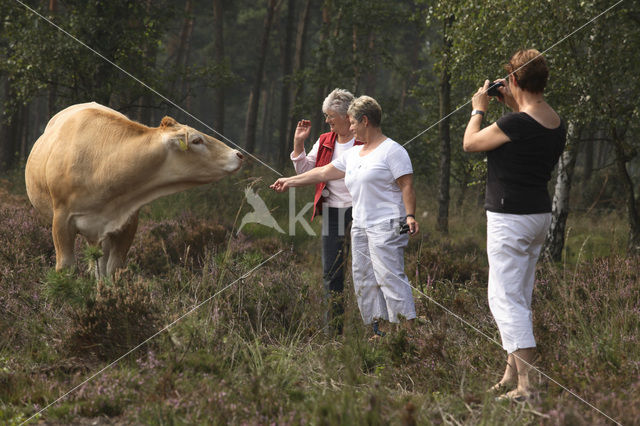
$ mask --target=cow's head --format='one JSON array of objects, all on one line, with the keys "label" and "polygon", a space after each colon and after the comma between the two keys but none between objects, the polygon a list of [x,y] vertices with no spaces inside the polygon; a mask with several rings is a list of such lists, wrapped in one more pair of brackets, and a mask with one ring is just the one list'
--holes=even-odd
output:
[{"label": "cow's head", "polygon": [[168,151],[168,161],[170,162],[172,171],[177,175],[187,180],[199,183],[207,183],[215,181],[238,170],[242,164],[243,156],[239,151],[229,147],[217,139],[177,122],[172,117],[164,117],[159,126],[162,136],[162,140]]}]

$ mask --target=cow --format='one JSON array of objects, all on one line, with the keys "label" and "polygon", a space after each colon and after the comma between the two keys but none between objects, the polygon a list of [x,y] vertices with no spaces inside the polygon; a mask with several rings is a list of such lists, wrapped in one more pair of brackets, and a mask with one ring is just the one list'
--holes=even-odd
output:
[{"label": "cow", "polygon": [[96,273],[98,277],[113,276],[123,265],[137,229],[139,208],[155,199],[200,185],[216,181],[238,170],[242,166],[243,154],[214,138],[178,122],[170,117],[164,117],[156,129],[130,120],[122,113],[93,102],[71,106],[57,113],[48,123],[43,133],[34,144],[26,163],[25,178],[28,197],[37,211],[52,223],[52,233],[56,257],[56,270],[75,266],[74,250],[75,236],[80,233],[90,244],[101,247],[102,256],[97,263]]}]

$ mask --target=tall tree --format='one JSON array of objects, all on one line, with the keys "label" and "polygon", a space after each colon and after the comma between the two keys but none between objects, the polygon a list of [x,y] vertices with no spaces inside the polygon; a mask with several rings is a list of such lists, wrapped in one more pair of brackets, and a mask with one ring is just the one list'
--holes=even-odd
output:
[{"label": "tall tree", "polygon": [[637,150],[625,141],[626,126],[622,128],[612,125],[610,129],[610,134],[615,150],[615,160],[616,166],[623,189],[625,205],[629,228],[629,235],[627,247],[629,253],[635,255],[640,254],[640,217],[636,202],[634,184],[627,168],[627,163],[637,155]]},{"label": "tall tree", "polygon": [[[9,170],[15,163],[17,159],[17,155],[16,154],[19,149],[19,128],[20,130],[19,115],[16,111],[9,114],[3,114],[2,118],[0,121],[0,172]],[[4,84],[4,94],[6,98],[10,98],[16,95],[9,80],[7,77]]]},{"label": "tall tree", "polygon": [[285,28],[285,36],[282,57],[282,71],[280,115],[280,121],[278,133],[279,134],[278,161],[279,169],[283,169],[285,165],[287,148],[289,148],[289,142],[286,138],[287,134],[287,126],[290,121],[291,83],[291,79],[293,71],[293,58],[292,45],[294,33],[295,9],[295,0],[288,0]]},{"label": "tall tree", "polygon": [[449,15],[443,21],[443,44],[442,59],[440,64],[441,68],[441,72],[439,94],[439,109],[440,117],[439,128],[440,150],[440,164],[438,194],[438,209],[437,226],[438,230],[444,233],[448,233],[448,220],[449,214],[450,192],[451,158],[450,123],[448,116],[451,110],[450,101],[450,94],[451,90],[449,66],[452,42],[449,36],[449,31],[454,19],[453,15]]},{"label": "tall tree", "polygon": [[[53,116],[57,110],[56,103],[56,94],[57,90],[55,80],[50,85],[48,92],[48,108],[49,116]],[[58,9],[58,0],[50,0],[48,9],[49,13],[49,19],[54,19],[56,13]]]},{"label": "tall tree", "polygon": [[[304,67],[304,54],[307,42],[308,24],[312,0],[306,0],[305,5],[300,13],[298,21],[296,36],[295,51],[293,63],[293,72],[296,77],[300,76]],[[291,98],[291,105],[295,107],[298,99],[303,89],[302,79],[296,78],[293,92]],[[290,141],[293,139],[293,135],[297,119],[295,116],[291,115],[290,119],[287,126],[286,137],[285,141]]]},{"label": "tall tree", "polygon": [[245,148],[249,153],[253,153],[255,149],[256,134],[256,130],[258,114],[258,109],[262,82],[264,75],[264,66],[266,58],[270,32],[272,27],[273,21],[278,4],[276,0],[267,0],[267,8],[263,26],[261,40],[257,54],[258,61],[255,75],[250,95],[248,108],[245,125]]},{"label": "tall tree", "polygon": [[[224,36],[224,17],[223,0],[213,0],[213,21],[214,43],[214,59],[217,65],[225,63]],[[225,89],[224,85],[215,85],[213,89],[213,104],[214,102],[213,126],[219,133],[224,134],[225,104]]]},{"label": "tall tree", "polygon": [[576,152],[578,145],[577,140],[581,132],[575,130],[575,126],[572,122],[568,124],[567,147],[559,159],[557,176],[552,204],[552,220],[550,228],[547,234],[543,248],[543,255],[547,258],[556,262],[561,260],[562,251],[565,243],[566,227],[566,223],[570,210],[570,190],[577,156]]}]

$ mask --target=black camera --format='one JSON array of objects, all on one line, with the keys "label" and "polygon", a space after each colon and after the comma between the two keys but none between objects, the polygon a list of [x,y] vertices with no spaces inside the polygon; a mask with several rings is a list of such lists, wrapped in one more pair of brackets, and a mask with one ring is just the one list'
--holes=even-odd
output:
[{"label": "black camera", "polygon": [[405,222],[404,222],[400,224],[400,228],[399,233],[402,234],[408,233],[410,230],[410,225]]},{"label": "black camera", "polygon": [[501,82],[493,82],[489,84],[489,87],[487,92],[488,96],[497,97],[502,97],[502,95],[498,90],[499,87],[504,87],[504,84]]}]

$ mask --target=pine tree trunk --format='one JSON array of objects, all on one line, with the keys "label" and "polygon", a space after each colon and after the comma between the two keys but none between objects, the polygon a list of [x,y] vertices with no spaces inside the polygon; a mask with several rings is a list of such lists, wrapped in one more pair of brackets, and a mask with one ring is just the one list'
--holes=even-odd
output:
[{"label": "pine tree trunk", "polygon": [[257,53],[258,57],[258,64],[250,96],[246,121],[245,126],[245,148],[248,153],[253,153],[255,149],[257,119],[260,94],[264,71],[264,65],[266,58],[269,38],[269,34],[271,29],[276,7],[276,0],[268,0],[267,13],[265,18],[259,52]]},{"label": "pine tree trunk", "polygon": [[[136,117],[139,122],[151,126],[157,126],[159,123],[153,121],[153,112],[152,114],[154,100],[156,95],[146,89],[144,93],[138,100],[139,104]],[[158,49],[157,44],[153,42],[149,42],[145,46],[143,59],[149,68],[153,69],[155,67],[156,63]],[[146,9],[149,14],[153,13],[152,8],[152,0],[146,0]]]},{"label": "pine tree trunk", "polygon": [[[20,111],[16,111],[12,117],[3,116],[0,122],[0,172],[7,171],[14,165],[19,147]],[[10,98],[14,95],[8,77],[4,83],[4,93],[6,98]]]},{"label": "pine tree trunk", "polygon": [[[221,64],[225,62],[223,27],[224,22],[223,15],[224,13],[222,0],[214,0],[213,4],[214,46],[214,57],[216,64]],[[214,129],[218,131],[220,134],[224,134],[225,100],[225,88],[222,86],[216,86],[213,90],[213,101],[214,105],[213,122]]]},{"label": "pine tree trunk", "polygon": [[451,40],[448,38],[447,31],[452,24],[453,18],[449,18],[445,20],[443,34],[443,57],[439,96],[439,112],[441,119],[439,126],[440,152],[440,165],[438,203],[437,229],[444,233],[448,233],[448,221],[450,197],[450,176],[451,158],[450,135],[450,119],[447,117],[450,111],[450,76],[448,68],[449,58],[451,47]]},{"label": "pine tree trunk", "polygon": [[594,158],[594,146],[596,142],[595,140],[590,140],[585,143],[584,150],[585,154],[583,176],[583,180],[585,184],[590,180],[593,172]]},{"label": "pine tree trunk", "polygon": [[29,123],[30,113],[30,107],[31,103],[25,105],[20,109],[22,110],[21,117],[21,123],[22,125],[20,131],[19,157],[20,162],[26,161],[27,155],[27,147],[29,139],[30,121]]},{"label": "pine tree trunk", "polygon": [[[306,46],[308,22],[311,0],[307,0],[303,9],[299,17],[297,31],[293,70],[294,74],[301,70],[303,67],[305,46]],[[295,127],[298,120],[298,118],[291,116],[287,128],[286,135],[287,147],[289,147],[293,137]],[[303,88],[302,83],[300,82],[295,84],[291,100],[291,105],[296,105],[296,102]]]},{"label": "pine tree trunk", "polygon": [[[328,94],[328,87],[321,85],[319,85],[316,91],[315,98],[317,107],[314,106],[316,113],[312,121],[313,122],[311,138],[314,143],[323,130],[323,113],[321,109],[322,102]],[[322,9],[322,20],[323,22],[320,37],[320,46],[324,43],[326,39],[330,37],[331,21],[332,11],[330,2],[324,2]],[[320,69],[331,67],[330,59],[323,49],[320,53],[317,64]],[[337,24],[333,36],[334,38],[338,36],[339,27]],[[337,22],[340,22],[342,11],[341,9],[338,11]]]},{"label": "pine tree trunk", "polygon": [[286,140],[288,123],[290,122],[290,109],[291,77],[293,70],[292,45],[294,33],[294,23],[295,13],[294,15],[295,0],[288,0],[288,8],[286,20],[285,37],[282,59],[282,81],[281,96],[280,115],[279,132],[278,130],[279,139],[278,162],[280,170],[284,169],[286,158],[286,152],[290,142]]},{"label": "pine tree trunk", "polygon": [[627,217],[629,225],[629,237],[627,250],[630,255],[635,255],[640,254],[640,219],[636,205],[634,189],[634,185],[626,167],[626,163],[635,157],[636,152],[628,153],[629,149],[625,149],[623,138],[619,134],[616,128],[612,128],[611,134],[613,143],[615,150],[615,160],[616,166],[625,194],[625,201],[627,212]]},{"label": "pine tree trunk", "polygon": [[[57,86],[55,83],[51,83],[48,89],[48,111],[49,117],[53,117],[57,111],[56,105],[57,93]],[[50,0],[48,9],[49,13],[49,19],[53,20],[57,12],[58,6],[57,0]]]},{"label": "pine tree trunk", "polygon": [[565,242],[566,230],[566,224],[570,209],[569,199],[575,162],[576,164],[577,137],[580,133],[575,131],[575,127],[573,123],[568,123],[567,147],[559,159],[557,176],[552,204],[552,222],[547,234],[543,248],[543,255],[548,259],[556,262],[560,261]]},{"label": "pine tree trunk", "polygon": [[191,102],[192,98],[190,92],[190,83],[188,73],[188,67],[194,23],[193,8],[193,3],[191,0],[187,0],[185,7],[185,12],[186,16],[183,29],[183,33],[181,37],[181,44],[178,61],[178,69],[181,70],[181,77],[180,96],[184,98],[185,109],[188,111],[192,108]]},{"label": "pine tree trunk", "polygon": [[[364,86],[364,93],[368,94],[369,96],[376,97],[377,79],[377,70],[376,61],[372,61],[374,62],[368,67],[364,78],[365,82]],[[374,55],[375,43],[375,32],[369,32],[367,51],[369,55]]]}]

